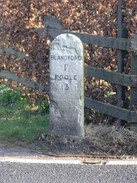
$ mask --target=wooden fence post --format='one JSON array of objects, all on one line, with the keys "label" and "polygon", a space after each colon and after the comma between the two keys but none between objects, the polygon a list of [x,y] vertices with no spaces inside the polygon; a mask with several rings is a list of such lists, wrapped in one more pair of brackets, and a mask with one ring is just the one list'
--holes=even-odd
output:
[{"label": "wooden fence post", "polygon": [[[118,24],[118,38],[128,38],[128,33],[126,29],[124,28],[123,23],[122,7],[122,0],[118,0],[118,18],[117,16]],[[124,71],[124,59],[126,56],[128,52],[126,51],[121,50],[117,50],[117,57],[118,71],[119,73],[123,73]],[[119,106],[123,105],[123,107],[126,107],[125,100],[125,91],[126,87],[118,85],[117,88],[117,105]],[[121,125],[126,122],[120,120],[119,123],[120,121],[120,125]],[[122,105],[121,103],[122,101]]]},{"label": "wooden fence post", "polygon": [[[132,57],[131,60],[131,74],[136,75],[137,75],[137,34],[133,36],[131,42]],[[130,98],[130,110],[134,110],[137,111],[137,87],[131,87]],[[130,129],[136,132],[137,132],[137,121],[130,121]]]}]

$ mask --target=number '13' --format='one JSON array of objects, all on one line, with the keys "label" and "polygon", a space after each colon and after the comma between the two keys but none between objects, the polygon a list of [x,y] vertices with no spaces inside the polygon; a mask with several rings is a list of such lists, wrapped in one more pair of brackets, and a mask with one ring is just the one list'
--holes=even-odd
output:
[{"label": "number '13'", "polygon": [[62,84],[62,90],[69,90],[69,85],[67,84]]}]

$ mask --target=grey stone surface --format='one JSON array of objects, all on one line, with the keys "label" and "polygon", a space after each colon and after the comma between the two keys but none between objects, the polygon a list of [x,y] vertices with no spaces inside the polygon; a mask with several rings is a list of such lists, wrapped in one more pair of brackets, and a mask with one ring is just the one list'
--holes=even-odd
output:
[{"label": "grey stone surface", "polygon": [[62,34],[57,36],[52,43],[50,53],[50,128],[51,132],[57,134],[77,136],[84,136],[84,65],[83,67],[84,61],[84,56],[83,45],[80,39],[74,35],[70,34]]}]

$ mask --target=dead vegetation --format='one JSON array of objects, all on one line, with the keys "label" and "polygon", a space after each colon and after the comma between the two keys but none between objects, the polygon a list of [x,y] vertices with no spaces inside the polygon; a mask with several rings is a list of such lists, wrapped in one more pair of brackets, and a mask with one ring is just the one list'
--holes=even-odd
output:
[{"label": "dead vegetation", "polygon": [[85,138],[72,137],[55,135],[53,134],[43,134],[38,137],[37,141],[37,145],[43,149],[44,149],[43,153],[52,155],[57,156],[79,156],[100,157],[105,157],[110,158],[108,157],[119,158],[132,157],[132,158],[137,156],[137,134],[124,128],[119,128],[119,129],[115,127],[104,125],[93,125],[91,124],[86,127],[85,132],[86,130],[86,134]]},{"label": "dead vegetation", "polygon": [[86,135],[94,144],[96,146],[103,149],[103,151],[111,154],[124,155],[135,155],[137,152],[137,134],[134,132],[124,128],[125,127],[122,127],[118,128],[114,126],[100,125],[94,125],[90,124],[86,129]]}]

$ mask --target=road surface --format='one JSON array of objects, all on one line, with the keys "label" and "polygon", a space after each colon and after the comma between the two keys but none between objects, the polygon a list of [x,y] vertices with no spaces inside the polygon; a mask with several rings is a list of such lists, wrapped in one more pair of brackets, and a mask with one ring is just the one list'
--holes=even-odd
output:
[{"label": "road surface", "polygon": [[137,160],[119,161],[120,160],[98,160],[100,159],[93,160],[89,158],[85,159],[86,158],[79,158],[63,157],[59,158],[55,157],[47,156],[39,153],[31,152],[31,150],[23,148],[6,148],[2,146],[0,148],[0,183],[137,183]]},{"label": "road surface", "polygon": [[64,163],[59,162],[49,163],[51,162],[45,163],[43,159],[43,162],[37,162],[33,160],[30,162],[24,163],[26,162],[13,161],[13,159],[7,160],[5,159],[0,162],[0,183],[137,183],[137,165],[101,165],[85,164],[79,163],[74,161],[69,163],[69,162]]}]

